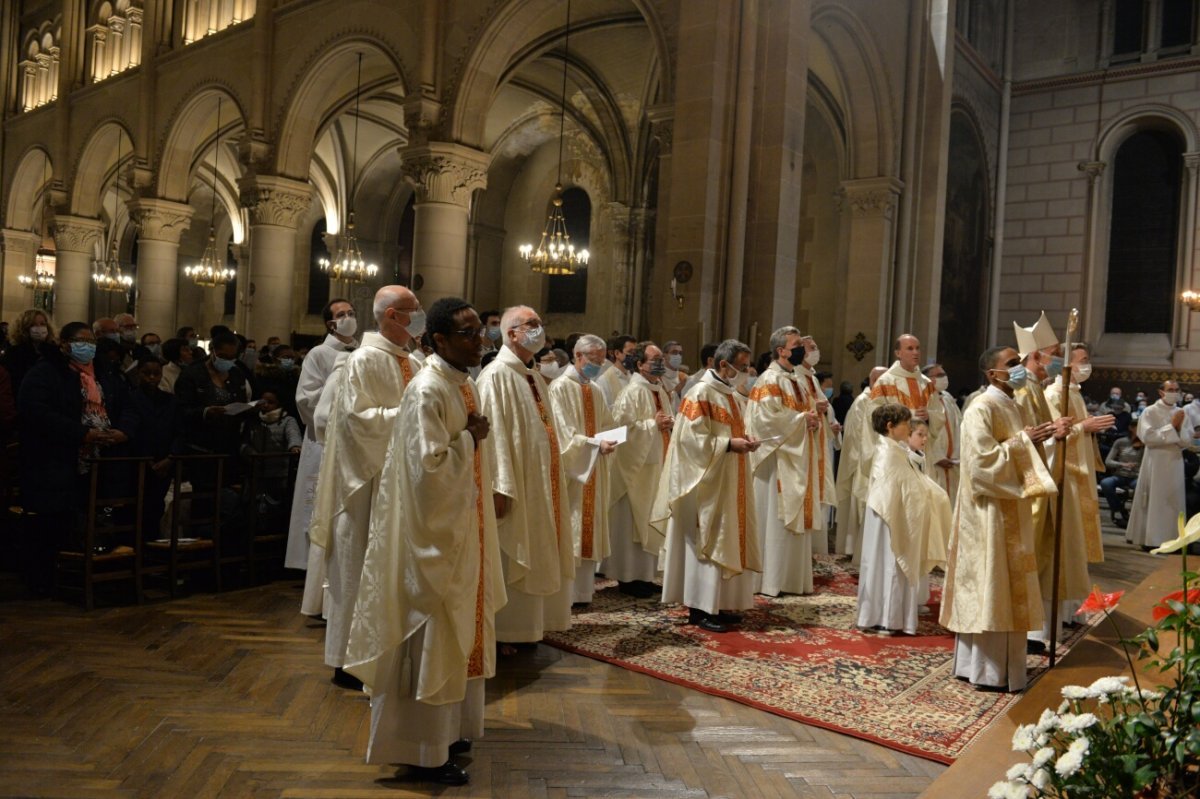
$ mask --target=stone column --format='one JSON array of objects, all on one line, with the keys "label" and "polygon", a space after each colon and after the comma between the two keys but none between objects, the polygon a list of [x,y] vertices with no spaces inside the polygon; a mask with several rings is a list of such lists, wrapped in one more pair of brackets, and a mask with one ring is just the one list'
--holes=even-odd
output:
[{"label": "stone column", "polygon": [[137,283],[138,294],[137,315],[141,331],[158,333],[164,340],[172,335],[177,328],[178,286],[179,271],[178,250],[180,236],[188,227],[194,211],[189,205],[160,199],[140,198],[129,203],[130,213],[139,225]]},{"label": "stone column", "polygon": [[23,275],[33,276],[36,262],[36,252],[41,242],[41,237],[33,232],[11,229],[3,229],[0,233],[3,237],[2,308],[0,312],[0,319],[12,322],[21,311],[33,306],[31,289],[21,284],[19,278]]},{"label": "stone column", "polygon": [[99,220],[92,218],[58,215],[52,221],[52,231],[56,245],[56,271],[54,316],[58,326],[73,321],[89,321],[89,298],[91,293],[93,265],[96,254],[95,246],[103,241],[106,226]]},{"label": "stone column", "polygon": [[609,287],[607,294],[605,328],[631,332],[631,318],[632,300],[631,293],[633,254],[633,243],[637,233],[629,206],[623,203],[614,201],[606,204],[604,209],[611,237],[611,254],[608,259],[611,263],[602,269],[590,268],[590,296],[603,283]]},{"label": "stone column", "polygon": [[503,257],[503,246],[507,235],[504,229],[477,222],[470,225],[470,237],[471,247],[468,268],[468,293],[463,297],[481,309],[499,307],[501,295],[500,265]]},{"label": "stone column", "polygon": [[242,178],[239,182],[240,204],[249,210],[250,283],[255,286],[254,304],[247,316],[247,336],[262,341],[273,334],[287,340],[292,330],[292,306],[296,267],[295,260],[297,228],[311,202],[311,187],[306,183],[276,176],[256,175]]},{"label": "stone column", "polygon": [[403,175],[415,190],[413,259],[414,287],[426,307],[439,298],[450,296],[463,296],[467,293],[466,277],[469,211],[474,190],[486,188],[489,155],[462,145],[439,142],[429,143],[401,150]]},{"label": "stone column", "polygon": [[[841,335],[833,355],[833,373],[841,375],[865,373],[875,363],[890,363],[890,285],[895,247],[895,215],[903,184],[894,178],[882,177],[844,181],[836,196],[842,219],[842,230],[846,260],[846,275],[840,282]],[[864,334],[866,340],[874,349],[873,358],[865,362],[859,361],[845,347],[856,339],[858,333]]]},{"label": "stone column", "polygon": [[249,255],[250,249],[247,243],[231,245],[231,250],[237,263],[236,292],[236,300],[233,327],[236,331],[245,331],[248,326],[248,313],[252,303],[251,285],[249,274]]},{"label": "stone column", "polygon": [[1084,251],[1082,267],[1084,271],[1083,280],[1085,304],[1082,322],[1084,339],[1098,344],[1103,334],[1103,318],[1106,293],[1105,287],[1098,284],[1098,271],[1095,264],[1098,249],[1107,250],[1107,245],[1095,241],[1100,225],[1100,215],[1107,212],[1102,210],[1098,192],[1100,179],[1106,169],[1106,163],[1102,161],[1079,162],[1078,168],[1088,180],[1084,240]]}]

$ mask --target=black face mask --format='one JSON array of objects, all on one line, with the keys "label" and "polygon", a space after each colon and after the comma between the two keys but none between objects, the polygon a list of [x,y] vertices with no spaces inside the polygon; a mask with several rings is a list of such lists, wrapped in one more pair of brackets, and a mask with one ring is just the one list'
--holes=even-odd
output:
[{"label": "black face mask", "polygon": [[788,361],[794,366],[798,366],[804,363],[806,355],[806,349],[802,346],[799,346],[792,348],[788,356]]},{"label": "black face mask", "polygon": [[622,363],[625,370],[631,373],[637,371],[638,365],[637,357],[633,354],[624,356]]}]

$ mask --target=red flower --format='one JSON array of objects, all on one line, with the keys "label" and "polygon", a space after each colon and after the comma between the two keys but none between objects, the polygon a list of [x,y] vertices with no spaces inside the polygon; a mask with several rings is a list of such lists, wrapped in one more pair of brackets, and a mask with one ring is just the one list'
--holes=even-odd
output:
[{"label": "red flower", "polygon": [[1157,621],[1161,620],[1175,612],[1165,604],[1170,600],[1192,604],[1200,604],[1200,588],[1188,590],[1186,600],[1184,597],[1184,592],[1180,590],[1166,596],[1153,608],[1153,618]]},{"label": "red flower", "polygon": [[1111,593],[1102,593],[1098,585],[1094,585],[1091,593],[1076,612],[1077,615],[1099,611],[1111,612],[1115,608],[1125,591],[1118,591]]}]

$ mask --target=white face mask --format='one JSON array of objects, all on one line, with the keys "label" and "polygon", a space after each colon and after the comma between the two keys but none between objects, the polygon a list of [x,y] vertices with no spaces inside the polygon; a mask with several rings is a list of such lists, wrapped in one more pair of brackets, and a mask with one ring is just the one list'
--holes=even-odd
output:
[{"label": "white face mask", "polygon": [[538,369],[542,376],[548,381],[556,378],[562,374],[562,369],[556,361],[554,362],[546,362],[540,363]]},{"label": "white face mask", "polygon": [[417,310],[410,313],[410,321],[405,327],[406,332],[414,339],[418,338],[425,332],[426,322],[426,313],[422,310]]},{"label": "white face mask", "polygon": [[949,382],[947,376],[943,375],[935,378],[934,383],[936,390],[940,392],[945,392],[948,388]]},{"label": "white face mask", "polygon": [[41,325],[37,325],[29,327],[29,336],[32,341],[45,341],[48,336],[48,330],[47,326]]},{"label": "white face mask", "polygon": [[805,363],[809,366],[814,366],[820,362],[821,354],[819,349],[815,349],[805,354]]},{"label": "white face mask", "polygon": [[1178,404],[1181,396],[1179,392],[1165,392],[1163,398],[1164,403],[1173,406]]},{"label": "white face mask", "polygon": [[357,329],[357,322],[355,316],[345,316],[335,320],[335,327],[337,334],[345,337],[349,337],[353,336]]},{"label": "white face mask", "polygon": [[531,352],[535,353],[541,350],[545,344],[545,332],[544,327],[540,326],[528,330],[523,334],[522,347]]},{"label": "white face mask", "polygon": [[1092,372],[1092,366],[1089,362],[1075,367],[1072,370],[1072,376],[1075,383],[1082,383],[1088,380]]},{"label": "white face mask", "polygon": [[740,389],[744,386],[749,377],[748,373],[740,371],[734,374],[728,381],[735,390]]}]

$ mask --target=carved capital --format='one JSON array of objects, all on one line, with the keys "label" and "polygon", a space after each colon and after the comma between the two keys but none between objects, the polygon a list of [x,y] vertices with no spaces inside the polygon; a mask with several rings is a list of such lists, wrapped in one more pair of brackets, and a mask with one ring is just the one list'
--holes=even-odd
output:
[{"label": "carved capital", "polygon": [[139,226],[139,239],[144,240],[161,241],[178,244],[182,233],[189,227],[194,211],[189,205],[166,200],[151,198],[140,198],[128,203],[129,211]]},{"label": "carved capital", "polygon": [[105,233],[105,226],[100,220],[90,218],[58,215],[52,220],[51,227],[57,250],[64,251],[86,253],[90,255],[94,253],[96,245],[102,241]]},{"label": "carved capital", "polygon": [[441,102],[432,97],[422,94],[418,94],[404,100],[403,109],[406,129],[408,133],[408,145],[416,146],[427,144],[430,138],[439,130],[442,119],[442,106]]},{"label": "carved capital", "polygon": [[269,225],[296,229],[301,219],[308,209],[311,199],[311,186],[306,183],[276,176],[258,175],[238,179],[240,205],[248,209],[252,225]]},{"label": "carved capital", "polygon": [[833,195],[839,211],[849,214],[853,217],[882,217],[888,219],[893,217],[901,193],[904,187],[903,181],[888,177],[844,181],[841,186]]},{"label": "carved capital", "polygon": [[401,149],[403,176],[414,187],[417,203],[432,202],[451,203],[468,209],[474,190],[487,188],[487,170],[491,158],[488,154],[462,145],[438,142],[431,142],[427,144]]},{"label": "carved capital", "polygon": [[1106,162],[1098,161],[1080,161],[1077,166],[1078,170],[1086,175],[1089,183],[1094,183],[1103,173],[1107,165]]},{"label": "carved capital", "polygon": [[616,201],[605,204],[611,229],[616,236],[622,239],[627,239],[636,229],[636,224],[627,205]]},{"label": "carved capital", "polygon": [[645,112],[651,127],[651,136],[659,142],[659,156],[669,156],[672,150],[673,138],[673,128],[674,106],[669,104],[663,104],[648,107]]},{"label": "carved capital", "polygon": [[41,246],[42,237],[34,232],[14,229],[2,229],[0,234],[2,238],[3,250],[5,254],[32,254]]},{"label": "carved capital", "polygon": [[1193,172],[1200,168],[1200,152],[1183,153],[1183,160],[1186,168]]}]

